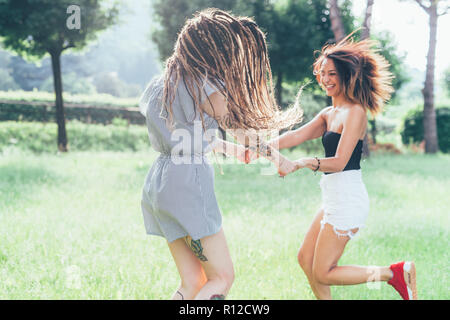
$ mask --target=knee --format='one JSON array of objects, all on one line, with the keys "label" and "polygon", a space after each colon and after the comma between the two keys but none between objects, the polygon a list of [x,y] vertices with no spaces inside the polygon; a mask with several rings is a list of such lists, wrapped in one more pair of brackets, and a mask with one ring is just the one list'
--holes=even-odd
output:
[{"label": "knee", "polygon": [[195,293],[199,291],[204,285],[206,282],[206,278],[203,273],[192,273],[188,275],[183,277],[181,281],[181,287],[182,287],[190,292],[194,292]]},{"label": "knee", "polygon": [[297,260],[301,268],[307,273],[311,272],[313,260],[313,255],[310,253],[306,251],[301,248],[298,253],[297,256]]},{"label": "knee", "polygon": [[223,270],[225,271],[221,272],[220,277],[226,284],[229,289],[232,285],[235,279],[235,277],[234,268],[230,268],[229,270]]},{"label": "knee", "polygon": [[312,271],[314,279],[314,280],[320,284],[325,285],[330,285],[329,276],[328,278],[329,270],[322,268],[314,267]]},{"label": "knee", "polygon": [[217,272],[208,280],[213,280],[221,283],[223,287],[227,289],[227,290],[230,289],[234,281],[235,277],[234,269],[232,268],[228,268],[230,269],[224,269]]}]

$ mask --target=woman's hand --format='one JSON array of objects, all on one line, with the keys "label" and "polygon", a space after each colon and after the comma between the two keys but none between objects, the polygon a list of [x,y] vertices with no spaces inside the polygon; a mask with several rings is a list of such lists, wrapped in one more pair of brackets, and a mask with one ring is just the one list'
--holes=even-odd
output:
[{"label": "woman's hand", "polygon": [[278,167],[278,172],[281,178],[299,169],[298,163],[295,162],[283,157],[281,157]]},{"label": "woman's hand", "polygon": [[297,168],[297,170],[300,169],[307,167],[307,164],[304,159],[300,158],[302,159],[295,160],[294,162]]},{"label": "woman's hand", "polygon": [[238,160],[244,163],[250,163],[248,162],[247,161],[247,152],[246,148],[242,145],[236,145],[236,153],[235,155]]},{"label": "woman's hand", "polygon": [[248,163],[246,161],[246,149],[243,145],[237,144],[217,138],[214,142],[213,147],[214,152],[218,152],[226,154],[226,155],[235,157],[240,161],[244,163]]},{"label": "woman's hand", "polygon": [[246,148],[245,151],[245,163],[248,164],[254,160],[259,158],[259,154],[257,152],[253,151],[248,148]]}]

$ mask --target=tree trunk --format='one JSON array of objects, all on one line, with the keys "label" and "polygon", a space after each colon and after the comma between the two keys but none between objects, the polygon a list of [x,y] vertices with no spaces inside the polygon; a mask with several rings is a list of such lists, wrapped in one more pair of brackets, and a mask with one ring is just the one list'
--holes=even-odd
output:
[{"label": "tree trunk", "polygon": [[275,93],[276,101],[279,107],[282,108],[282,80],[283,74],[282,76],[282,71],[278,71],[276,77]]},{"label": "tree trunk", "polygon": [[370,150],[369,145],[370,143],[369,138],[367,130],[363,140],[362,152],[362,156],[363,158],[367,158],[370,157]]},{"label": "tree trunk", "polygon": [[[367,4],[365,14],[363,25],[364,29],[362,30],[361,39],[362,40],[369,38],[370,36],[372,12],[374,0],[367,0]],[[362,154],[364,158],[370,157],[370,150],[369,146],[368,129],[364,137]],[[376,144],[376,120],[375,119],[368,121],[371,125],[372,144]]]},{"label": "tree trunk", "polygon": [[63,89],[62,86],[61,67],[60,60],[61,52],[51,52],[50,55],[51,55],[53,75],[54,83],[55,96],[56,116],[56,120],[58,127],[58,135],[57,140],[58,150],[61,152],[68,152],[67,143],[67,137],[65,125],[65,119],[63,101],[62,93]]},{"label": "tree trunk", "polygon": [[366,8],[364,21],[363,24],[363,29],[361,35],[361,41],[370,37],[370,32],[371,22],[372,12],[373,8],[374,0],[367,0],[367,4]]},{"label": "tree trunk", "polygon": [[425,151],[427,153],[436,153],[438,149],[437,129],[436,122],[436,115],[434,107],[434,81],[435,59],[437,24],[438,15],[437,12],[437,3],[432,1],[429,10],[429,25],[430,29],[429,36],[429,45],[427,57],[426,77],[423,91],[422,91],[424,98],[424,108],[423,113],[424,117],[423,124],[424,129]]},{"label": "tree trunk", "polygon": [[[377,130],[376,125],[376,120],[375,118],[371,120],[369,120],[369,122],[371,127],[372,143],[374,144],[378,143],[376,141],[376,134]],[[367,136],[367,133],[366,134]]]},{"label": "tree trunk", "polygon": [[338,5],[337,0],[331,0],[329,1],[330,9],[330,16],[331,28],[335,37],[336,42],[338,42],[344,38],[345,36],[345,31],[341,17]]}]

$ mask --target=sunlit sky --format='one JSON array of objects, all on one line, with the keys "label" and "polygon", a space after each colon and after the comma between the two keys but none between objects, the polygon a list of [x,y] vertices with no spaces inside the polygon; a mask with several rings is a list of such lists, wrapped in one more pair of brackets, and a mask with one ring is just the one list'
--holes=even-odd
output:
[{"label": "sunlit sky", "polygon": [[[425,70],[429,36],[429,26],[427,13],[413,0],[400,1],[396,0],[374,0],[374,5],[372,15],[372,26],[375,31],[388,30],[394,35],[394,40],[397,44],[398,50],[407,54],[405,63],[410,66],[421,70]],[[438,18],[438,25],[436,55],[436,79],[441,78],[444,69],[450,66],[450,13]],[[367,0],[355,0],[353,3],[353,9],[356,16],[361,18],[364,14]],[[450,0],[446,0],[450,5]]]}]

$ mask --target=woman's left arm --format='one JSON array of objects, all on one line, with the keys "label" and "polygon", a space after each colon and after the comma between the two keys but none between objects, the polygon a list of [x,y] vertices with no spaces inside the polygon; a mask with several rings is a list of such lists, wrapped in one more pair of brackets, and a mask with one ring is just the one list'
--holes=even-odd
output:
[{"label": "woman's left arm", "polygon": [[[338,172],[343,170],[349,161],[354,149],[355,148],[362,133],[366,126],[367,118],[366,114],[363,108],[359,107],[354,107],[350,109],[345,122],[344,122],[342,134],[334,157],[315,159],[317,158],[304,158],[300,159],[303,163],[305,167],[309,168],[314,171],[331,172]],[[318,170],[315,169],[319,166]]]},{"label": "woman's left arm", "polygon": [[215,152],[218,152],[223,153],[229,156],[233,156],[235,157],[242,162],[245,162],[245,147],[242,145],[223,140],[219,138],[215,138],[212,148]]}]

